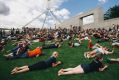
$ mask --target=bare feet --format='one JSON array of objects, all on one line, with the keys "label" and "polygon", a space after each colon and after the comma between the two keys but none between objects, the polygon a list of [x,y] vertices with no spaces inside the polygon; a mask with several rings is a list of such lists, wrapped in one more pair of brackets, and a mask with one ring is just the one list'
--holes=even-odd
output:
[{"label": "bare feet", "polygon": [[15,72],[11,72],[12,75],[17,73]]},{"label": "bare feet", "polygon": [[87,53],[85,51],[84,56],[86,59],[87,57]]},{"label": "bare feet", "polygon": [[64,72],[63,73],[62,71],[58,73],[58,76],[61,76]]},{"label": "bare feet", "polygon": [[17,73],[18,69],[18,67],[15,67],[11,72],[12,75]]},{"label": "bare feet", "polygon": [[18,69],[18,67],[16,67],[10,72],[16,72]]},{"label": "bare feet", "polygon": [[17,72],[15,71],[11,71],[11,74],[15,74]]},{"label": "bare feet", "polygon": [[58,76],[62,75],[62,74],[64,71],[64,69],[60,69],[58,73]]}]

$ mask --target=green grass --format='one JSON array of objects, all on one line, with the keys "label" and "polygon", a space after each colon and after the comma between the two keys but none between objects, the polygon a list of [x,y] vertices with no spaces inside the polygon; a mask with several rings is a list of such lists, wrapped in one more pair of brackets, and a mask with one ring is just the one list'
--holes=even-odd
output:
[{"label": "green grass", "polygon": [[[91,62],[91,59],[85,59],[83,55],[84,52],[87,51],[88,51],[86,44],[87,46],[87,41],[84,41],[82,45],[79,47],[73,48],[69,48],[67,44],[67,42],[63,43],[62,47],[58,49],[48,49],[43,51],[48,54],[45,54],[47,55],[36,57],[38,58],[30,58],[22,59],[10,60],[6,60],[3,56],[3,54],[6,54],[4,50],[4,52],[0,52],[0,80],[107,80],[105,79],[112,80],[119,80],[119,63],[116,63],[109,65],[109,67],[106,71],[102,72],[96,72],[85,74],[70,75],[64,76],[57,76],[57,73],[59,69],[64,68],[74,67],[82,63],[87,63]],[[50,68],[45,70],[35,71],[33,71],[21,74],[13,75],[10,74],[10,71],[16,66],[22,66],[28,64],[28,65],[32,64],[41,60],[45,60],[46,59],[51,55],[53,51],[57,51],[61,54],[60,55],[58,59],[59,61],[60,59],[63,63],[63,64],[54,68]],[[115,54],[109,55],[105,57],[109,57],[118,58],[119,56],[119,49],[117,48],[116,47]],[[15,46],[10,45],[14,42],[10,42],[5,46],[5,50],[9,50]],[[35,44],[31,46],[31,49],[33,49],[39,45],[41,43],[33,43]],[[108,42],[103,42],[105,43],[101,43],[101,45],[104,45],[110,48],[111,48]],[[104,62],[106,63],[105,59]],[[92,40],[95,41],[95,40],[96,39]]]}]

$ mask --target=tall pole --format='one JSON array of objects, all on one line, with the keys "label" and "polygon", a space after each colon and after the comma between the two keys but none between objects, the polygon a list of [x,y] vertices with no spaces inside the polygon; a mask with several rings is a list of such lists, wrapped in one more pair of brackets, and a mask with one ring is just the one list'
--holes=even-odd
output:
[{"label": "tall pole", "polygon": [[62,22],[54,15],[53,11],[49,10],[52,16],[60,23]]},{"label": "tall pole", "polygon": [[38,18],[44,14],[46,12],[44,12],[42,13],[36,17],[34,18],[23,26],[24,27],[25,27],[31,23]]},{"label": "tall pole", "polygon": [[[62,22],[55,16],[55,14],[53,13],[53,11],[50,10],[50,6],[49,6],[49,3],[51,0],[46,0],[46,7],[47,7],[47,10],[37,16],[34,18],[32,20],[25,24],[23,27],[25,27],[34,21],[34,20],[38,19],[41,16],[46,13],[46,16],[44,20],[43,25],[42,25],[42,28],[44,27],[45,22],[47,18],[48,12],[51,14],[51,16],[53,16],[60,23]],[[47,13],[46,13],[47,12]]]},{"label": "tall pole", "polygon": [[43,24],[41,29],[43,29],[44,26],[47,18],[48,12],[49,11],[47,11]]}]

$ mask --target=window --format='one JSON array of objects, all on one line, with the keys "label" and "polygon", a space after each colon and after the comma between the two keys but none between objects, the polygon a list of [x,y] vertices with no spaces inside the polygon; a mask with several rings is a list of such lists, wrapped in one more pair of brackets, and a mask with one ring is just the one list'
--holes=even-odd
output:
[{"label": "window", "polygon": [[94,22],[94,16],[92,15],[88,15],[90,16],[83,17],[83,25],[89,24]]}]

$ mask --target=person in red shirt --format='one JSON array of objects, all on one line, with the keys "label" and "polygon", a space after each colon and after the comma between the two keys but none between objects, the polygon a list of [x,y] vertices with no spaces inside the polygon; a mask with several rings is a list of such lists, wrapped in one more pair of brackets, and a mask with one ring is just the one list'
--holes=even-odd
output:
[{"label": "person in red shirt", "polygon": [[23,54],[18,56],[18,58],[24,58],[37,57],[43,55],[42,47],[37,47],[33,50],[30,50]]},{"label": "person in red shirt", "polygon": [[92,40],[90,39],[88,39],[88,49],[92,49],[94,45],[92,44]]},{"label": "person in red shirt", "polygon": [[30,51],[27,52],[28,57],[32,57],[42,55],[42,48],[40,47],[35,48],[34,50]]}]

